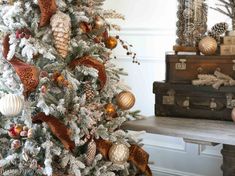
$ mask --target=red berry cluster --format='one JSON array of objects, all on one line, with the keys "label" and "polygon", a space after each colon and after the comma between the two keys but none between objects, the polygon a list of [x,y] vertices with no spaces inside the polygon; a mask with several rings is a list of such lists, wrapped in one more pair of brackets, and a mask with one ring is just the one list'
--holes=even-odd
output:
[{"label": "red berry cluster", "polygon": [[29,39],[31,36],[28,31],[24,30],[17,30],[16,33],[16,37],[17,39],[21,39],[24,38]]}]

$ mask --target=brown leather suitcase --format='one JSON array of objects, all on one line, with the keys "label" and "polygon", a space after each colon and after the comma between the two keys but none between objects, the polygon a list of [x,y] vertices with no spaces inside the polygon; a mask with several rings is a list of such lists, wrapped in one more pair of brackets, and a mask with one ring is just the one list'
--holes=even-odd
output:
[{"label": "brown leather suitcase", "polygon": [[198,74],[212,74],[217,70],[221,72],[234,78],[235,78],[235,56],[213,56],[193,55],[166,55],[166,81],[170,83],[186,83],[191,84],[192,80],[198,79],[197,78]]},{"label": "brown leather suitcase", "polygon": [[154,82],[153,87],[153,91],[155,95],[155,115],[158,116],[176,117],[195,118],[204,119],[221,120],[232,121],[231,116],[231,112],[235,104],[235,87],[222,87],[218,90],[213,88],[210,86],[195,86],[188,84],[175,84],[160,82]]}]

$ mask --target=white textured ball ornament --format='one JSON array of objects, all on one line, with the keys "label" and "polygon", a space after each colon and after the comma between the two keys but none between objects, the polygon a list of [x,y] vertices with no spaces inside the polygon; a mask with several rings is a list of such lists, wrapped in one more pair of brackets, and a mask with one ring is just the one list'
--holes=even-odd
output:
[{"label": "white textured ball ornament", "polygon": [[111,161],[115,164],[119,164],[121,165],[128,161],[129,155],[129,149],[125,144],[117,143],[115,144],[113,144],[109,151],[109,157],[110,161]]},{"label": "white textured ball ornament", "polygon": [[201,53],[203,53],[205,55],[212,55],[216,53],[217,49],[217,43],[215,39],[211,37],[207,36],[208,37],[205,37],[200,41],[198,46]]},{"label": "white textured ball ornament", "polygon": [[21,113],[21,110],[22,112],[24,102],[22,98],[19,96],[12,94],[8,94],[6,95],[0,99],[0,112],[5,116],[11,117],[16,116]]}]

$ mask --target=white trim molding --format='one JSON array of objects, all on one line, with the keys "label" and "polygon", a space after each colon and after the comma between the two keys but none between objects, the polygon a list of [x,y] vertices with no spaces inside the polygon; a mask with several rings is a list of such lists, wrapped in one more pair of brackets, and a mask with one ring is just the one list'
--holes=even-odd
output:
[{"label": "white trim molding", "polygon": [[192,173],[184,172],[176,170],[169,169],[160,167],[152,166],[150,166],[151,169],[154,175],[155,176],[206,176],[204,175],[200,175]]}]

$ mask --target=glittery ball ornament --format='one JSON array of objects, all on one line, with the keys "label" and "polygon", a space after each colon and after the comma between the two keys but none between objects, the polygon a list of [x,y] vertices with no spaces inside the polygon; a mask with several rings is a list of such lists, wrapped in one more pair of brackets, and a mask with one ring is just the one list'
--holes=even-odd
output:
[{"label": "glittery ball ornament", "polygon": [[119,164],[121,165],[128,161],[129,155],[129,149],[125,144],[117,143],[115,144],[113,144],[109,151],[109,157],[110,161],[111,161],[115,164]]},{"label": "glittery ball ornament", "polygon": [[207,36],[208,37],[205,37],[200,41],[198,46],[201,53],[203,53],[205,55],[212,55],[216,53],[217,49],[217,43],[215,39],[211,37]]},{"label": "glittery ball ornament", "polygon": [[109,117],[113,118],[117,115],[116,108],[114,105],[115,104],[109,103],[104,106],[106,115]]},{"label": "glittery ball ornament", "polygon": [[123,110],[127,110],[131,109],[134,106],[135,102],[135,98],[134,94],[128,91],[123,91],[117,95],[116,98],[117,103],[119,108]]},{"label": "glittery ball ornament", "polygon": [[100,29],[104,27],[105,26],[105,22],[100,16],[96,16],[94,20],[94,25],[95,29]]},{"label": "glittery ball ornament", "polygon": [[111,36],[109,37],[105,40],[105,45],[108,49],[112,49],[116,48],[116,47],[118,43],[117,39],[114,37]]},{"label": "glittery ball ornament", "polygon": [[8,94],[6,95],[0,99],[0,112],[5,116],[11,117],[16,116],[20,114],[23,108],[24,101],[21,97],[21,96],[16,95],[12,94]]}]

